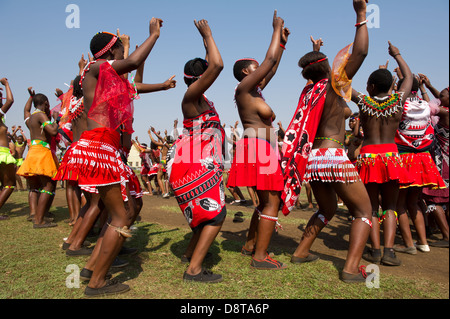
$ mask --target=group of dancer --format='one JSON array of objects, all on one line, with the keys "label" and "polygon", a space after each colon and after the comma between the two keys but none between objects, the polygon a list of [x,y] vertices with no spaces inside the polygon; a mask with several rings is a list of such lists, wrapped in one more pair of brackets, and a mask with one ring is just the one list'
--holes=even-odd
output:
[{"label": "group of dancer", "polygon": [[[417,95],[419,86],[399,49],[389,42],[388,52],[397,61],[402,77],[395,89],[391,72],[382,68],[372,73],[367,82],[367,96],[353,89],[351,83],[368,54],[369,39],[366,14],[366,0],[352,0],[356,18],[354,41],[339,52],[331,67],[327,56],[319,51],[324,42],[313,39],[313,51],[304,55],[298,63],[307,82],[280,148],[273,124],[277,116],[261,94],[276,73],[287,45],[290,31],[275,10],[272,22],[273,30],[269,47],[262,63],[247,58],[236,61],[232,72],[239,83],[235,91],[235,102],[244,132],[233,148],[233,162],[225,184],[224,179],[224,142],[227,138],[214,103],[204,95],[224,70],[224,63],[207,20],[193,21],[203,40],[206,57],[189,60],[184,67],[184,82],[188,86],[180,105],[184,119],[182,133],[172,141],[159,137],[151,142],[160,147],[169,185],[159,185],[164,195],[171,189],[193,233],[183,257],[189,263],[182,279],[186,281],[221,282],[223,277],[202,266],[210,247],[219,233],[226,217],[225,189],[247,187],[255,191],[257,202],[241,254],[250,257],[250,266],[255,269],[267,270],[286,269],[285,265],[267,251],[274,230],[279,227],[278,214],[280,210],[287,216],[295,206],[304,183],[311,185],[319,210],[311,217],[291,260],[296,265],[319,259],[310,250],[317,236],[336,214],[338,197],[345,203],[352,218],[348,254],[339,278],[345,282],[365,282],[366,274],[359,265],[369,238],[372,244],[369,256],[388,265],[399,264],[394,252],[394,238],[398,223],[406,245],[397,249],[412,253],[412,249],[427,250],[427,240],[422,236],[423,218],[418,205],[421,194],[440,212],[440,197],[448,197],[448,88],[438,93],[439,102],[433,107]],[[148,38],[129,55],[129,36],[102,32],[91,39],[92,61],[79,61],[80,71],[68,92],[60,95],[62,103],[60,118],[52,121],[47,97],[29,89],[30,96],[25,108],[25,117],[32,141],[28,154],[18,174],[27,177],[30,185],[30,207],[36,228],[55,226],[45,215],[53,200],[56,180],[63,180],[72,186],[66,188],[69,210],[80,211],[71,233],[62,246],[69,255],[84,254],[84,239],[99,216],[103,216],[102,230],[81,275],[89,282],[85,290],[87,296],[121,293],[131,289],[128,285],[111,280],[108,271],[124,248],[124,240],[132,235],[130,229],[142,208],[142,190],[137,175],[128,167],[126,159],[133,143],[143,153],[159,155],[131,138],[133,133],[133,101],[141,94],[174,88],[176,84],[173,77],[161,84],[143,84],[144,63],[159,38],[163,20],[151,18]],[[354,119],[363,130],[362,145],[353,164],[345,150],[345,121],[353,114],[347,104],[351,100],[358,105],[360,112]],[[54,136],[70,123],[71,145],[59,164],[52,151]],[[407,212],[411,216],[419,236],[418,243],[413,243]],[[2,115],[11,107],[13,97],[6,84],[7,101],[2,107]],[[384,252],[381,258],[379,223],[384,227]],[[440,172],[430,154],[432,147],[440,161]],[[438,116],[436,135],[432,130],[431,115]],[[418,82],[432,89],[429,80],[423,75]],[[136,74],[131,84],[128,78],[134,69]],[[82,191],[87,202],[80,206]],[[445,214],[436,220],[448,222]],[[6,144],[0,129],[0,143]],[[2,179],[6,164],[1,163]],[[39,159],[43,165],[31,165]],[[37,109],[31,114],[32,102]],[[433,143],[435,135],[440,142]],[[354,132],[360,137],[359,128]]]}]

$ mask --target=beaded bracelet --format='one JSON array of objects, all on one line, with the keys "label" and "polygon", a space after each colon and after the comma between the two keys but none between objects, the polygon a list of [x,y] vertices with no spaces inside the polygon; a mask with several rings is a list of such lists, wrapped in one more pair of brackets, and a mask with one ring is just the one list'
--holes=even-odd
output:
[{"label": "beaded bracelet", "polygon": [[364,20],[366,21],[363,21],[359,23],[355,24],[355,27],[358,27],[364,25],[368,22],[368,20]]}]

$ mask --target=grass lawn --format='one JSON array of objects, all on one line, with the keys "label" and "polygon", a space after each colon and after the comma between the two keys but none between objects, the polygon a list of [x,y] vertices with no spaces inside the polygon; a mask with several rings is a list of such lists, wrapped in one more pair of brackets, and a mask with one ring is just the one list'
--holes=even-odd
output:
[{"label": "grass lawn", "polygon": [[[446,298],[439,287],[426,280],[419,279],[415,280],[384,276],[380,278],[380,287],[371,289],[362,284],[351,285],[341,282],[338,278],[339,271],[329,262],[320,260],[312,265],[290,266],[287,270],[268,272],[252,270],[249,266],[249,259],[237,253],[240,249],[243,243],[227,239],[217,238],[210,250],[214,256],[204,264],[224,276],[224,282],[212,285],[182,282],[182,275],[187,265],[181,263],[179,258],[185,250],[191,234],[188,229],[171,227],[155,223],[141,222],[136,224],[137,230],[131,240],[126,242],[126,246],[139,248],[139,254],[128,258],[130,265],[112,275],[131,286],[131,291],[125,294],[111,297],[115,299],[437,299]],[[1,211],[9,211],[10,219],[0,223],[0,299],[83,299],[85,284],[69,289],[65,281],[71,274],[70,269],[83,268],[88,257],[67,257],[61,248],[63,238],[68,236],[71,228],[61,220],[68,218],[67,207],[53,207],[51,211],[57,216],[58,227],[50,229],[33,229],[31,223],[26,221],[27,211],[27,192],[15,192]],[[289,264],[290,256],[280,253],[273,249],[279,260]],[[232,219],[233,211],[228,212]],[[166,210],[175,209],[167,206]],[[65,271],[69,265],[69,273]]]}]

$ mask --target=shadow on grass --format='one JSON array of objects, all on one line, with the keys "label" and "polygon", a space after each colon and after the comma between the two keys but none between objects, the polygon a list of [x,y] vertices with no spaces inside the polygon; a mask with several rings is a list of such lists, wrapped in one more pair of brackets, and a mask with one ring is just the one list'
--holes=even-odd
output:
[{"label": "shadow on grass", "polygon": [[29,212],[29,207],[28,203],[22,203],[6,202],[0,211],[0,214],[4,214],[9,216],[11,218],[19,217],[28,216]]},{"label": "shadow on grass", "polygon": [[[177,258],[181,259],[185,252],[191,240],[193,233],[191,232],[184,235],[183,240],[173,243],[170,247],[170,249]],[[211,268],[218,264],[222,259],[219,254],[220,252],[220,247],[218,242],[215,239],[207,252],[211,253],[211,258],[206,258],[203,263],[207,268]]]}]

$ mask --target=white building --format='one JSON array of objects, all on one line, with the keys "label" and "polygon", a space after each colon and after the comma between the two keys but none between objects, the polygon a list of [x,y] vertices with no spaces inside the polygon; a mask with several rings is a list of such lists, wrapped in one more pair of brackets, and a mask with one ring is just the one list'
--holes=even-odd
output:
[{"label": "white building", "polygon": [[140,153],[134,145],[133,145],[130,152],[127,160],[129,165],[132,169],[140,169],[142,165],[141,160]]}]

